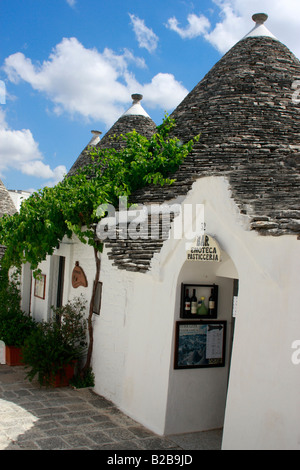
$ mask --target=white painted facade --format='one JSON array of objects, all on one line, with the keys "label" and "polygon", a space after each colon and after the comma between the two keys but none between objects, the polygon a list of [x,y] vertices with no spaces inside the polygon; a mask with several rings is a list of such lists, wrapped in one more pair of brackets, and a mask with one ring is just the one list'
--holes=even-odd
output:
[{"label": "white painted facade", "polygon": [[[26,312],[30,311],[34,319],[38,321],[47,321],[51,315],[51,306],[55,306],[57,293],[58,269],[59,256],[63,256],[65,260],[63,291],[63,304],[82,295],[88,301],[91,297],[95,266],[94,257],[94,253],[92,248],[79,242],[79,240],[73,235],[72,240],[65,238],[53,255],[49,257],[38,266],[42,274],[46,276],[45,285],[45,296],[43,300],[35,295],[35,280],[26,264],[23,270],[22,277],[23,290],[22,288],[22,307]],[[79,261],[82,268],[86,274],[88,280],[88,284],[87,288],[80,286],[74,289],[71,282],[72,274],[76,261]]]},{"label": "white painted facade", "polygon": [[[161,252],[154,255],[150,270],[145,274],[121,270],[111,264],[106,247],[101,257],[101,280],[103,284],[101,311],[99,316],[94,315],[94,345],[92,366],[95,374],[95,392],[114,402],[121,410],[156,433],[162,435],[208,430],[223,427],[223,450],[254,449],[300,450],[300,361],[293,361],[294,345],[300,343],[299,290],[300,254],[300,242],[296,236],[262,236],[250,229],[251,209],[243,216],[231,196],[227,178],[214,176],[199,178],[185,197],[172,203],[189,204],[195,209],[199,205],[203,205],[207,233],[217,241],[221,249],[221,262],[187,261],[186,239],[172,236],[176,226],[175,218],[169,239],[164,242]],[[217,284],[219,288],[218,319],[227,321],[225,367],[174,370],[175,329],[179,316],[181,283]],[[49,318],[51,307],[55,302],[57,285],[59,256],[65,257],[63,304],[81,294],[90,301],[95,272],[94,250],[75,239],[66,239],[52,256],[39,266],[46,277],[45,299],[34,297],[34,280],[31,284],[28,268],[23,271],[23,304],[38,321]],[[70,280],[77,260],[88,280],[88,286],[74,289]],[[271,36],[263,24],[265,15],[256,16],[257,23],[250,36]],[[236,319],[232,317],[233,285],[235,278],[239,280],[239,289]],[[140,103],[136,101],[129,113],[140,113]]]},{"label": "white painted facade", "polygon": [[[298,279],[300,264],[300,244],[294,236],[264,237],[249,231],[248,217],[241,215],[230,195],[226,179],[222,177],[207,177],[198,180],[183,202],[195,205],[204,203],[206,231],[217,240],[221,248],[221,262],[191,262],[186,260],[186,239],[175,240],[171,237],[165,242],[161,252],[153,257],[151,269],[146,275],[117,269],[108,258],[106,249],[101,256],[101,280],[103,284],[101,316],[94,315],[94,339],[93,368],[96,378],[95,391],[112,401],[127,414],[160,435],[206,430],[223,427],[223,449],[300,449],[299,419],[300,415],[300,366],[292,363],[292,343],[299,338],[299,314],[300,292],[298,288]],[[219,285],[219,309],[218,320],[227,320],[226,351],[226,365],[220,368],[174,370],[174,343],[176,322],[179,318],[180,283],[215,283]],[[89,301],[95,270],[94,251],[85,245],[68,241],[55,254],[66,257],[64,292],[64,302],[82,293]],[[53,297],[55,260],[55,255],[40,266],[50,281],[44,301],[31,296],[31,311],[36,319],[47,318]],[[88,278],[88,287],[75,289],[71,285],[71,274],[77,260]],[[235,324],[231,366],[230,361],[231,354],[233,279],[239,279],[238,311]]]},{"label": "white painted facade", "polygon": [[31,193],[27,191],[17,190],[8,190],[10,196],[17,210],[19,211],[21,206],[22,202],[23,201],[30,197]]},{"label": "white painted facade", "polygon": [[[216,269],[223,269],[222,276],[228,275],[236,278],[236,270],[230,261],[223,263],[196,263],[186,261],[185,240],[172,240],[172,234],[170,240],[166,241],[160,254],[154,256],[151,272],[144,274],[122,271],[112,267],[104,252],[102,259],[102,268],[103,294],[101,316],[95,320],[95,343],[93,367],[96,373],[96,391],[115,402],[121,409],[159,434],[168,434],[216,428],[223,426],[228,366],[215,369],[173,370],[175,321],[179,319],[180,290],[181,282],[208,283],[214,282],[220,285],[220,298],[223,304],[218,318],[231,322],[232,282],[224,277],[218,279]],[[206,179],[199,181],[185,202],[193,204],[199,203],[199,192],[198,187],[202,188]],[[214,408],[214,417],[209,411],[210,399]],[[218,397],[215,396],[215,389],[222,390]],[[207,179],[208,187],[212,183],[212,179]]]}]

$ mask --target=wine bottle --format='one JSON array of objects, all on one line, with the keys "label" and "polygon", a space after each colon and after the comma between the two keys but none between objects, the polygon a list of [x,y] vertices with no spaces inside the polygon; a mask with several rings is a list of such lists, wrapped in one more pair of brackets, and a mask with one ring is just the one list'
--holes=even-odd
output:
[{"label": "wine bottle", "polygon": [[201,297],[201,302],[202,300],[200,308],[197,311],[198,315],[202,316],[207,315],[208,311],[204,301],[205,299],[205,297]]},{"label": "wine bottle", "polygon": [[193,289],[193,296],[191,298],[191,314],[196,314],[197,312],[197,304],[196,291],[197,290]]},{"label": "wine bottle", "polygon": [[189,291],[187,288],[186,291],[184,302],[184,314],[188,316],[189,315],[191,314],[191,300],[189,296]]},{"label": "wine bottle", "polygon": [[214,316],[215,314],[215,295],[213,287],[211,290],[211,294],[209,298],[208,307],[208,312],[210,316]]}]

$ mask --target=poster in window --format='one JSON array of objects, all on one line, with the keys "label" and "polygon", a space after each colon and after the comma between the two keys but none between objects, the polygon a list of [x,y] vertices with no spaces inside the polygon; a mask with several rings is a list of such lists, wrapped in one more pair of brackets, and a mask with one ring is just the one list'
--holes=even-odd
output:
[{"label": "poster in window", "polygon": [[226,321],[178,321],[176,324],[175,353],[174,369],[221,367],[225,366],[225,351],[226,329]]}]

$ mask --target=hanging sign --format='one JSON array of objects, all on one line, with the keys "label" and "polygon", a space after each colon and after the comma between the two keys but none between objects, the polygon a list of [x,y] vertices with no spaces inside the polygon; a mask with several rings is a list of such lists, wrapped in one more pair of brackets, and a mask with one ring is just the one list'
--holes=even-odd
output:
[{"label": "hanging sign", "polygon": [[87,287],[88,284],[87,281],[85,274],[83,270],[79,265],[79,263],[80,262],[76,261],[75,266],[73,270],[72,277],[72,284],[73,288],[77,288],[80,286]]},{"label": "hanging sign", "polygon": [[206,234],[196,237],[196,241],[189,245],[187,252],[187,260],[194,261],[212,261],[221,262],[221,251],[219,246],[215,239],[210,236]]}]

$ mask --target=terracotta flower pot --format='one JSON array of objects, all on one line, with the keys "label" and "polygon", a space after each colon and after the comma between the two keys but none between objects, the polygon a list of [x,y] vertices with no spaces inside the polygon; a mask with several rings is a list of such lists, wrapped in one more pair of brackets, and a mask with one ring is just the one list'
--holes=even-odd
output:
[{"label": "terracotta flower pot", "polygon": [[5,352],[6,364],[10,366],[16,366],[23,365],[22,358],[21,347],[9,346],[5,345]]},{"label": "terracotta flower pot", "polygon": [[53,380],[51,379],[51,386],[56,387],[64,387],[68,386],[71,379],[73,379],[76,362],[74,362],[64,366],[62,369],[57,372]]}]

